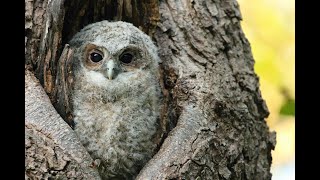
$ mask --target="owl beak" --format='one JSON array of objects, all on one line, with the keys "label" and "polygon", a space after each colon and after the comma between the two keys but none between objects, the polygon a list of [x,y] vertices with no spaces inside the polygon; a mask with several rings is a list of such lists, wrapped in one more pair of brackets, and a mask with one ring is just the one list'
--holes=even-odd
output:
[{"label": "owl beak", "polygon": [[107,63],[107,76],[109,80],[112,80],[114,78],[115,72],[115,62],[113,60],[109,60]]}]

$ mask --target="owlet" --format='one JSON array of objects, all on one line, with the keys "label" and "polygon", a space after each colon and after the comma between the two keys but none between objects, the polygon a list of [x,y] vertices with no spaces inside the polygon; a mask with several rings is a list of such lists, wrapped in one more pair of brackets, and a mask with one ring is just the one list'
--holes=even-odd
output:
[{"label": "owlet", "polygon": [[69,43],[70,48],[73,52],[70,58],[73,80],[73,84],[70,90],[70,102],[73,108],[72,113],[74,124],[74,130],[82,143],[93,159],[97,160],[101,163],[98,168],[100,174],[103,179],[133,179],[149,159],[151,158],[156,147],[154,140],[159,124],[161,98],[162,94],[159,81],[160,77],[158,67],[160,60],[157,54],[157,49],[148,36],[130,23],[101,21],[96,23],[91,24],[85,27],[73,37]]}]

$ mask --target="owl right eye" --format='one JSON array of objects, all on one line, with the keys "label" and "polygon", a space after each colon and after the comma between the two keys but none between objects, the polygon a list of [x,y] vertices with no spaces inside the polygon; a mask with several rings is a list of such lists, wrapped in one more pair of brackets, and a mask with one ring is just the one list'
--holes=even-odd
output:
[{"label": "owl right eye", "polygon": [[101,61],[102,59],[103,61],[103,57],[102,54],[101,54],[97,52],[94,52],[90,53],[89,57],[91,61],[96,63]]},{"label": "owl right eye", "polygon": [[123,53],[120,57],[120,61],[125,64],[127,64],[131,63],[134,57],[131,53]]}]

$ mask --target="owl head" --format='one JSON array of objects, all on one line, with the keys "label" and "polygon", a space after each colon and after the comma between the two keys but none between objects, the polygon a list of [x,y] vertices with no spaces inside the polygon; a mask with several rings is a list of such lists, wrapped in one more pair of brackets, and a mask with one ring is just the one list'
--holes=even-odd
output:
[{"label": "owl head", "polygon": [[126,73],[134,72],[136,70],[150,68],[157,68],[160,59],[157,56],[156,48],[149,37],[136,27],[129,23],[123,22],[115,22],[101,21],[87,26],[75,35],[69,43],[71,48],[75,49],[74,64],[82,67],[74,67],[74,69],[86,68],[89,71],[98,72],[109,80],[113,80]]},{"label": "owl head", "polygon": [[161,62],[157,54],[157,49],[150,38],[144,33],[136,27],[129,23],[119,21],[117,22],[101,21],[87,26],[73,36],[69,43],[65,47],[59,61],[58,72],[56,82],[56,86],[62,87],[57,89],[56,94],[57,98],[56,108],[63,118],[72,126],[72,109],[70,99],[75,80],[80,77],[90,81],[90,85],[96,88],[101,88],[107,91],[103,94],[110,94],[117,98],[120,95],[126,94],[130,91],[136,93],[144,93],[135,90],[135,88],[144,84],[146,85],[149,83],[139,83],[138,79],[148,81],[153,81],[145,77],[150,76],[159,78],[158,64]]}]

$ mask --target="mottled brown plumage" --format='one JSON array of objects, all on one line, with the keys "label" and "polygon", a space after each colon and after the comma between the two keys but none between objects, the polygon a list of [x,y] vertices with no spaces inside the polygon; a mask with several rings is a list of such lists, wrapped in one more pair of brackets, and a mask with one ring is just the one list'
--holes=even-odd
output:
[{"label": "mottled brown plumage", "polygon": [[70,42],[70,48],[73,52],[71,59],[72,80],[73,86],[70,93],[70,103],[73,108],[72,114],[74,123],[74,129],[83,145],[86,147],[92,158],[100,162],[99,171],[103,179],[133,179],[144,165],[152,156],[157,144],[153,141],[159,124],[161,93],[159,81],[159,73],[158,64],[160,60],[157,54],[156,48],[149,37],[130,23],[101,21],[87,26],[75,35]]}]

